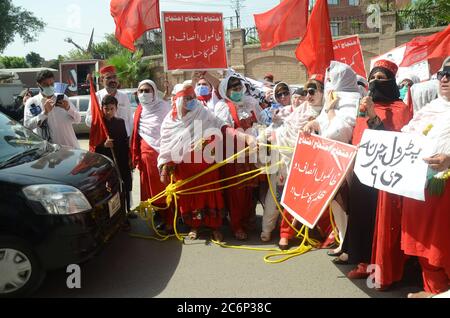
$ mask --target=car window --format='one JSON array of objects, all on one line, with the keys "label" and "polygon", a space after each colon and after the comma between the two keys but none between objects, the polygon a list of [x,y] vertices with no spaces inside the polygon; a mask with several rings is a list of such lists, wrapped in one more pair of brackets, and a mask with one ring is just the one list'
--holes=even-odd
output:
[{"label": "car window", "polygon": [[0,164],[4,161],[11,157],[26,151],[29,149],[41,144],[45,141],[41,138],[30,130],[26,128],[17,122],[8,118],[5,114],[0,113]]},{"label": "car window", "polygon": [[89,104],[89,99],[80,98],[79,101],[79,111],[87,111]]}]

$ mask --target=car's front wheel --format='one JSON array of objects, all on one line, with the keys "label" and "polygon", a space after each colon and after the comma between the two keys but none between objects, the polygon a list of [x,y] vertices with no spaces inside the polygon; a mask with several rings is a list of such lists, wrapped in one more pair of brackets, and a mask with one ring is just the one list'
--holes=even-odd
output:
[{"label": "car's front wheel", "polygon": [[8,237],[0,236],[0,297],[14,297],[27,296],[34,292],[40,285],[44,279],[45,273],[33,251],[29,245],[24,241],[18,238],[8,236]]}]

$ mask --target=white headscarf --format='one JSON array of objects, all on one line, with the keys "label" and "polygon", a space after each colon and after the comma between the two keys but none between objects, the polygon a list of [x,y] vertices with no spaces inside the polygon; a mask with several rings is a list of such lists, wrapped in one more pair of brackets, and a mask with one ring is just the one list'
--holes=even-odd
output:
[{"label": "white headscarf", "polygon": [[[328,91],[353,92],[359,92],[356,74],[351,67],[346,64],[336,61],[331,61],[330,65],[326,73],[325,78],[325,87],[324,91],[326,96]],[[330,81],[327,80],[330,79]]]},{"label": "white headscarf", "polygon": [[[192,151],[195,146],[201,139],[210,136],[205,136],[205,130],[214,128],[219,130],[226,124],[216,117],[198,101],[193,109],[183,116],[181,110],[179,112],[177,107],[178,117],[174,118],[171,112],[164,119],[161,129],[161,143],[160,152],[158,158],[158,168],[169,162],[173,162],[178,163],[182,161],[186,154]],[[175,102],[182,100],[182,98],[177,98]],[[201,124],[201,130],[199,128]]]},{"label": "white headscarf", "polygon": [[160,142],[160,130],[162,121],[169,111],[170,107],[168,103],[160,99],[159,100],[156,84],[152,81],[147,79],[140,82],[138,86],[138,90],[142,85],[146,84],[150,85],[154,89],[153,100],[151,103],[143,104],[141,102],[142,109],[141,118],[140,116],[138,131],[140,136],[155,150],[159,152]]}]

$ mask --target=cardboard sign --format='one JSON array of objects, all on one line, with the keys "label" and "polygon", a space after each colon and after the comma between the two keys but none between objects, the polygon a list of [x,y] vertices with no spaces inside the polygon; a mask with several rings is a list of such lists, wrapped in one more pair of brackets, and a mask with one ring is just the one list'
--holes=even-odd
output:
[{"label": "cardboard sign", "polygon": [[431,155],[433,147],[428,137],[397,132],[381,131],[366,129],[362,137],[358,151],[354,171],[361,183],[387,192],[396,194],[415,199],[425,201],[425,196],[424,191],[427,178],[428,165],[421,159]]},{"label": "cardboard sign", "polygon": [[346,64],[352,67],[353,70],[359,75],[366,78],[366,73],[365,69],[363,56],[359,38],[357,35],[333,41],[333,45],[334,53],[335,60]]},{"label": "cardboard sign", "polygon": [[227,68],[227,61],[223,20],[221,13],[205,13],[183,12],[163,12],[163,21],[162,25],[163,31],[163,45],[165,70],[201,70],[222,69]]},{"label": "cardboard sign", "polygon": [[321,216],[327,209],[340,187],[354,160],[356,153],[356,147],[351,145],[313,135],[307,137],[300,132],[298,139],[287,180],[283,192],[281,203],[292,216],[302,223],[312,229],[319,220]]}]

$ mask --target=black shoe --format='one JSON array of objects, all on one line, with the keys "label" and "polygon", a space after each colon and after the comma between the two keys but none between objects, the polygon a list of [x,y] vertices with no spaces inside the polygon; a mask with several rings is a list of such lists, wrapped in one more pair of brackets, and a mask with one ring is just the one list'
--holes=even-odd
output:
[{"label": "black shoe", "polygon": [[137,213],[130,211],[127,213],[127,217],[130,219],[136,219],[138,217]]},{"label": "black shoe", "polygon": [[328,252],[327,250],[327,254],[328,256],[337,257],[339,256],[344,252],[340,251],[335,253],[335,252],[332,251],[334,250],[329,250]]}]

